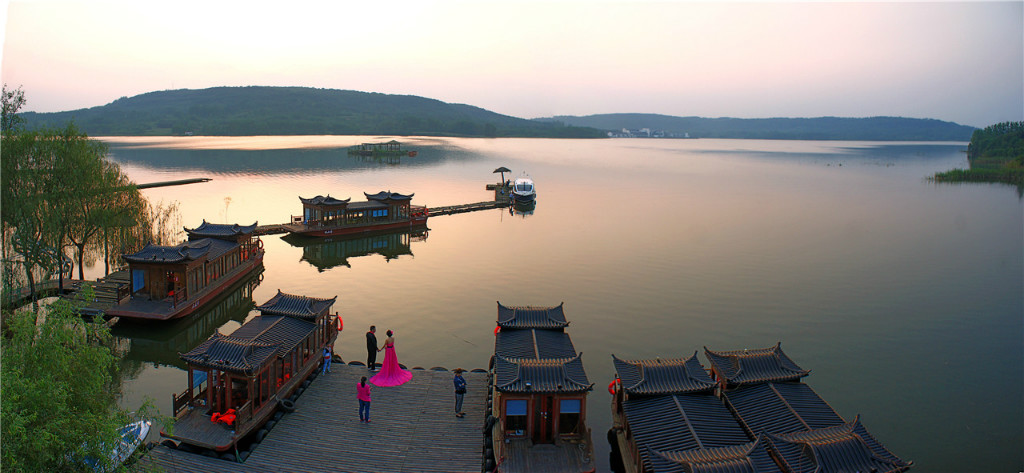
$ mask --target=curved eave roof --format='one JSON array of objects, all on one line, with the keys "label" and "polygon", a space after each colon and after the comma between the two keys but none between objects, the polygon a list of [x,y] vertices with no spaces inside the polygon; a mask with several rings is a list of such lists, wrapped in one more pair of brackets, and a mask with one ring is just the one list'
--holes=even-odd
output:
[{"label": "curved eave roof", "polygon": [[654,395],[701,392],[714,390],[716,384],[710,377],[697,359],[697,353],[688,358],[678,358],[635,360],[622,360],[612,354],[614,364],[619,377],[626,392],[631,395]]},{"label": "curved eave roof", "polygon": [[495,356],[495,387],[502,392],[527,393],[580,393],[592,390],[593,384],[589,382],[582,365],[581,354],[577,354],[574,358],[562,359],[512,359],[501,356]]},{"label": "curved eave roof", "polygon": [[191,236],[208,237],[223,237],[245,235],[252,234],[258,225],[258,222],[254,222],[252,225],[244,226],[236,224],[216,224],[208,222],[204,219],[201,225],[194,229],[190,229],[183,227],[186,232]]},{"label": "curved eave roof", "polygon": [[415,193],[406,195],[402,194],[385,191],[382,191],[375,194],[364,193],[365,197],[369,200],[382,201],[388,200],[393,201],[407,201],[411,200]]},{"label": "curved eave roof", "polygon": [[212,241],[208,239],[197,240],[185,242],[178,245],[170,246],[161,246],[150,243],[137,253],[121,256],[126,261],[132,263],[181,263],[198,259],[204,257],[209,253],[212,246]]},{"label": "curved eave roof", "polygon": [[351,198],[345,199],[343,200],[334,198],[329,195],[325,196],[318,195],[313,198],[308,198],[298,197],[303,204],[314,205],[339,206],[347,205]]},{"label": "curved eave roof", "polygon": [[781,342],[773,347],[749,350],[725,351],[713,351],[705,347],[705,354],[711,364],[726,380],[728,384],[733,385],[768,382],[793,381],[808,375],[810,371],[801,368],[781,351]]},{"label": "curved eave roof", "polygon": [[288,294],[278,290],[277,294],[265,303],[256,307],[265,315],[281,315],[308,318],[314,318],[322,313],[326,313],[336,300],[337,296],[330,298],[317,298],[305,296]]},{"label": "curved eave roof", "polygon": [[238,373],[251,376],[259,371],[260,367],[264,366],[268,360],[273,358],[279,349],[280,345],[226,337],[218,333],[189,352],[179,355],[182,360],[191,365]]},{"label": "curved eave roof", "polygon": [[782,471],[770,456],[766,447],[763,438],[759,436],[755,441],[739,445],[713,448],[702,448],[690,450],[674,451],[664,451],[647,448],[647,454],[656,472],[663,473],[782,473]]},{"label": "curved eave roof", "polygon": [[569,325],[564,314],[564,301],[557,306],[546,307],[524,306],[504,306],[498,301],[497,323],[501,328],[516,329],[563,329]]},{"label": "curved eave roof", "polygon": [[895,456],[879,443],[861,424],[858,416],[854,421],[836,426],[806,431],[768,436],[784,461],[794,471],[859,471],[900,472],[908,470],[912,464]]}]

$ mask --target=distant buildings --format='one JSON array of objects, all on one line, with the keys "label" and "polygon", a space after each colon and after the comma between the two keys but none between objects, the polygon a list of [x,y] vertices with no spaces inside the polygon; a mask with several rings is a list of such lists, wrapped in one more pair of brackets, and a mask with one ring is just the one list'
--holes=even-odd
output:
[{"label": "distant buildings", "polygon": [[680,134],[676,133],[668,133],[663,130],[653,130],[649,128],[631,129],[624,128],[619,131],[609,131],[607,136],[614,138],[690,138],[689,133],[684,133]]}]

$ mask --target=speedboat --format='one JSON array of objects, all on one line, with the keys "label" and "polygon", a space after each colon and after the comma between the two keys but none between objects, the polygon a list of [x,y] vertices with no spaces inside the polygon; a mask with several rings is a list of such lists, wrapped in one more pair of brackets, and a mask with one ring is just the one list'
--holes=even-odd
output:
[{"label": "speedboat", "polygon": [[84,461],[85,465],[97,472],[113,471],[127,460],[143,442],[146,438],[151,428],[151,421],[147,420],[140,420],[126,425],[120,429],[120,437],[117,443],[109,452],[109,466],[105,466],[97,458],[86,458]]},{"label": "speedboat", "polygon": [[511,197],[514,203],[522,203],[535,201],[536,196],[535,185],[531,178],[524,174],[514,180],[511,192]]}]

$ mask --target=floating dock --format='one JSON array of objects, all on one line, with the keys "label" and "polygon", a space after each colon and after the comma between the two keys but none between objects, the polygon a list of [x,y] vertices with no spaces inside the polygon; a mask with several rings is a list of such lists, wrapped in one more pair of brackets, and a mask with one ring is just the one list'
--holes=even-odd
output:
[{"label": "floating dock", "polygon": [[464,403],[465,418],[454,417],[453,372],[441,369],[413,369],[413,380],[396,387],[373,387],[370,424],[359,422],[355,387],[361,377],[369,374],[364,365],[334,363],[331,374],[318,376],[295,402],[296,412],[285,414],[274,426],[262,442],[255,444],[244,463],[237,463],[161,446],[155,447],[140,465],[144,471],[185,472],[254,472],[277,471],[302,472],[340,471],[407,472],[481,472],[483,465],[482,429],[484,425],[488,374],[481,372],[464,372],[468,387]]}]

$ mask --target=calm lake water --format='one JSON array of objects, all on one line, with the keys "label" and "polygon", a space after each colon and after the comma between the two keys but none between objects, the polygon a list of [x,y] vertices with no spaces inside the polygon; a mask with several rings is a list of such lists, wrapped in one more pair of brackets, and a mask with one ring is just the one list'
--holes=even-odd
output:
[{"label": "calm lake water", "polygon": [[[150,396],[165,415],[170,412],[171,393],[182,391],[187,380],[178,357],[217,330],[227,334],[253,314],[250,309],[280,291],[337,299],[346,327],[335,347],[346,361],[364,359],[363,334],[369,325],[395,330],[399,359],[407,366],[485,368],[492,352],[497,300],[509,305],[556,305],[564,301],[570,333],[595,388],[589,397],[588,413],[601,471],[607,471],[609,447],[603,438],[611,423],[607,385],[614,375],[611,353],[623,358],[686,357],[706,347],[717,350],[767,347],[779,342],[790,357],[813,373],[804,380],[849,421],[856,417],[898,456],[915,462],[915,471],[1019,471],[1024,468],[1024,331],[1022,325],[1024,282],[1024,205],[1013,187],[994,185],[937,185],[923,179],[935,172],[966,166],[965,143],[904,143],[714,140],[400,139],[419,156],[392,165],[348,156],[343,148],[364,141],[384,141],[391,137],[110,138],[110,155],[136,183],[209,176],[210,183],[143,190],[152,201],[179,201],[183,225],[193,228],[203,221],[278,224],[301,212],[298,196],[326,195],[363,201],[362,191],[415,193],[413,204],[437,206],[490,200],[484,184],[498,181],[498,166],[529,173],[537,183],[538,205],[530,216],[499,209],[430,218],[427,234],[301,247],[267,235],[263,281],[247,284],[203,316],[158,327],[118,326],[114,332],[130,341],[124,404],[131,406]],[[347,401],[355,394],[341,391],[338,400]]]}]

